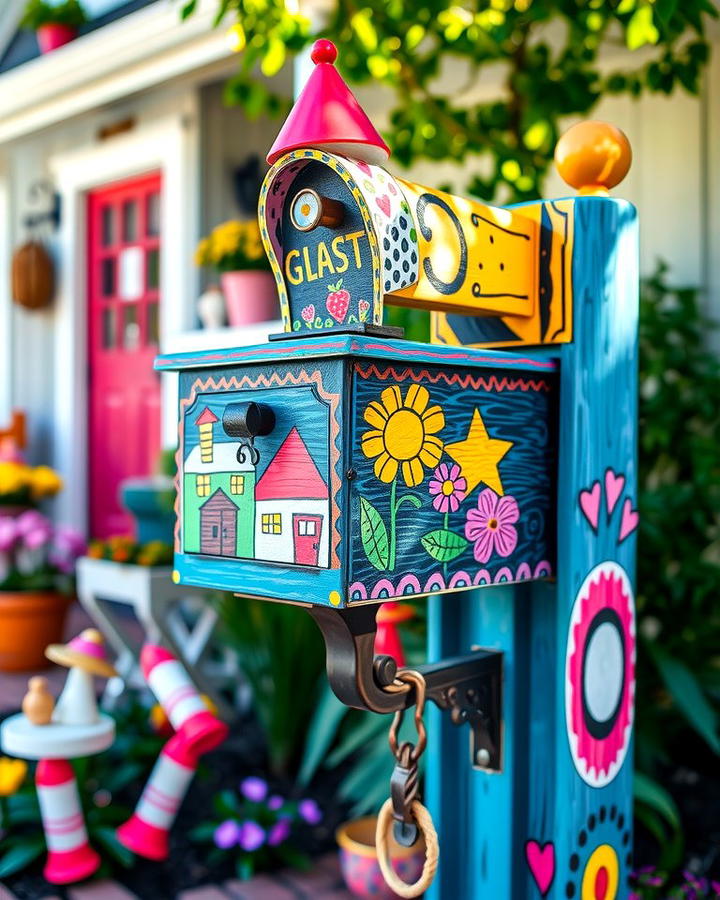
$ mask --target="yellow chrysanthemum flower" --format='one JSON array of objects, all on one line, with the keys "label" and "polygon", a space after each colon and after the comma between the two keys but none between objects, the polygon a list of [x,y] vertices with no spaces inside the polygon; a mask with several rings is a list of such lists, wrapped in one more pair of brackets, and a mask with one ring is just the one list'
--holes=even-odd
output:
[{"label": "yellow chrysanthemum flower", "polygon": [[0,494],[13,494],[26,488],[29,484],[31,471],[29,467],[25,465],[13,462],[0,462]]},{"label": "yellow chrysanthemum flower", "polygon": [[5,757],[0,757],[0,797],[8,797],[16,793],[22,785],[27,773],[27,764],[22,760]]},{"label": "yellow chrysanthemum flower", "polygon": [[34,497],[38,498],[55,495],[63,488],[63,482],[60,476],[51,468],[47,466],[38,466],[32,470],[31,479],[31,486]]},{"label": "yellow chrysanthemum flower", "polygon": [[364,419],[373,428],[362,435],[361,446],[364,455],[371,459],[375,458],[374,469],[375,476],[382,482],[389,483],[395,479],[400,468],[405,484],[409,487],[418,486],[424,479],[423,467],[432,468],[439,464],[444,444],[436,435],[445,425],[444,413],[439,405],[428,407],[429,393],[425,387],[414,384],[408,388],[404,401],[399,387],[395,384],[383,391],[379,401],[370,402],[364,412]]}]

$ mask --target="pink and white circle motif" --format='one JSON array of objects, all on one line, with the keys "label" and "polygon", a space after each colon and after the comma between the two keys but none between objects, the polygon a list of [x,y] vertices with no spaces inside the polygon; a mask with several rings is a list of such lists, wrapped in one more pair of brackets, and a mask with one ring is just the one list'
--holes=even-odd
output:
[{"label": "pink and white circle motif", "polygon": [[566,661],[566,722],[571,753],[578,773],[589,786],[600,788],[610,783],[621,768],[629,746],[634,714],[636,645],[634,598],[632,586],[625,570],[615,562],[605,561],[596,566],[585,579],[576,597],[571,616]]}]

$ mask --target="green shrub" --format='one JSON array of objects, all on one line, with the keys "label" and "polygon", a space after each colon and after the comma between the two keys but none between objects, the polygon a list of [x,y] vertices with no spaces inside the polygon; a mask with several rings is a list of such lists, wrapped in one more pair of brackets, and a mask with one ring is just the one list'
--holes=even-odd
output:
[{"label": "green shrub", "polygon": [[639,643],[637,760],[643,770],[652,772],[661,760],[668,759],[674,737],[689,723],[716,753],[720,753],[719,715],[712,699],[720,699],[720,428],[720,360],[706,348],[713,325],[701,314],[697,290],[671,288],[667,282],[667,267],[661,264],[654,275],[642,283],[640,329],[640,408],[639,525],[637,596]]}]

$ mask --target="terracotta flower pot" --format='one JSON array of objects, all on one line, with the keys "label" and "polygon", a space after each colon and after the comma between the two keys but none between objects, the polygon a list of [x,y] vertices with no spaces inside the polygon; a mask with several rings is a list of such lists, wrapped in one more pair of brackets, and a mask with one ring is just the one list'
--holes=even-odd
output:
[{"label": "terracotta flower pot", "polygon": [[37,28],[36,35],[39,48],[42,54],[46,54],[74,40],[77,35],[77,28],[59,23],[48,23]]},{"label": "terracotta flower pot", "polygon": [[62,642],[66,614],[74,598],[51,591],[0,591],[0,671],[28,671],[46,668],[49,664],[44,655],[45,647],[49,644]]},{"label": "terracotta flower pot", "polygon": [[[375,831],[378,817],[365,817],[342,825],[336,832],[336,839],[340,849],[341,870],[346,884],[351,893],[360,898],[373,898],[373,900],[393,900],[398,896],[386,885],[378,863],[375,842]],[[400,878],[408,883],[413,883],[420,877],[425,859],[425,845],[422,837],[413,847],[404,847],[390,838],[390,855],[393,868]]]},{"label": "terracotta flower pot", "polygon": [[279,314],[279,302],[273,274],[263,270],[246,270],[248,271],[227,272],[221,273],[221,285],[225,297],[228,321],[230,326],[237,327],[275,319]]}]

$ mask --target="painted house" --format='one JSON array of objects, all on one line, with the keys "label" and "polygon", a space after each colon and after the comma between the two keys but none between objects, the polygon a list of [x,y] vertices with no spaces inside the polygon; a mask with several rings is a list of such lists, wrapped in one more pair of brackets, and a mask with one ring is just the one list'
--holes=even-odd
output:
[{"label": "painted house", "polygon": [[246,457],[238,458],[239,442],[216,440],[215,430],[219,419],[206,407],[195,420],[200,442],[190,452],[184,463],[182,492],[183,514],[183,547],[185,552],[251,558],[254,554],[254,509],[255,469]]},{"label": "painted house", "polygon": [[[151,366],[156,353],[256,343],[279,326],[201,332],[195,305],[207,276],[192,264],[197,239],[224,219],[252,215],[252,174],[274,140],[280,123],[266,118],[249,121],[241,110],[223,105],[223,87],[239,66],[225,35],[233,17],[213,28],[219,0],[199,0],[196,13],[182,23],[178,0],[83,0],[92,19],[74,42],[41,57],[34,35],[17,27],[26,0],[0,2],[0,426],[9,421],[13,407],[27,412],[30,462],[47,462],[59,469],[68,487],[56,500],[56,517],[97,537],[129,531],[130,521],[118,502],[118,488],[124,478],[150,475],[161,448],[176,442],[176,384],[172,375],[159,378]],[[682,94],[603,99],[593,114],[614,121],[629,134],[635,162],[621,193],[640,207],[642,267],[650,272],[658,256],[670,262],[673,281],[703,287],[708,313],[720,320],[720,49],[720,31],[716,25],[709,35],[714,50],[701,99]],[[31,312],[11,302],[10,258],[29,235],[27,220],[51,207],[54,193],[59,199],[59,222],[35,229],[48,244],[56,263],[56,295],[50,308]],[[328,503],[317,481],[314,496],[296,498],[269,494],[257,502],[283,519],[282,535],[255,529],[256,551],[295,560],[291,502],[303,500],[299,515]],[[503,91],[490,72],[471,86],[466,72],[448,63],[439,75],[441,89],[451,92],[462,84],[468,105]],[[464,186],[475,163],[459,166],[435,162],[418,165],[407,175],[418,183]],[[384,127],[393,98],[377,84],[356,93],[374,124]],[[290,96],[295,83],[304,84],[306,59],[287,64],[268,86],[274,92]],[[327,560],[328,521],[324,518],[319,536],[300,532],[319,527],[317,523],[298,524],[298,547],[318,542],[318,560]],[[210,533],[233,514],[226,500],[205,496]],[[302,11],[316,20],[328,6],[319,0],[301,0]],[[613,66],[632,62],[623,48],[609,48]],[[548,197],[568,190],[551,178]],[[407,174],[391,158],[390,169]]]},{"label": "painted house", "polygon": [[329,496],[328,489],[297,428],[293,427],[258,481],[255,492],[255,558],[327,568],[329,557]]}]

